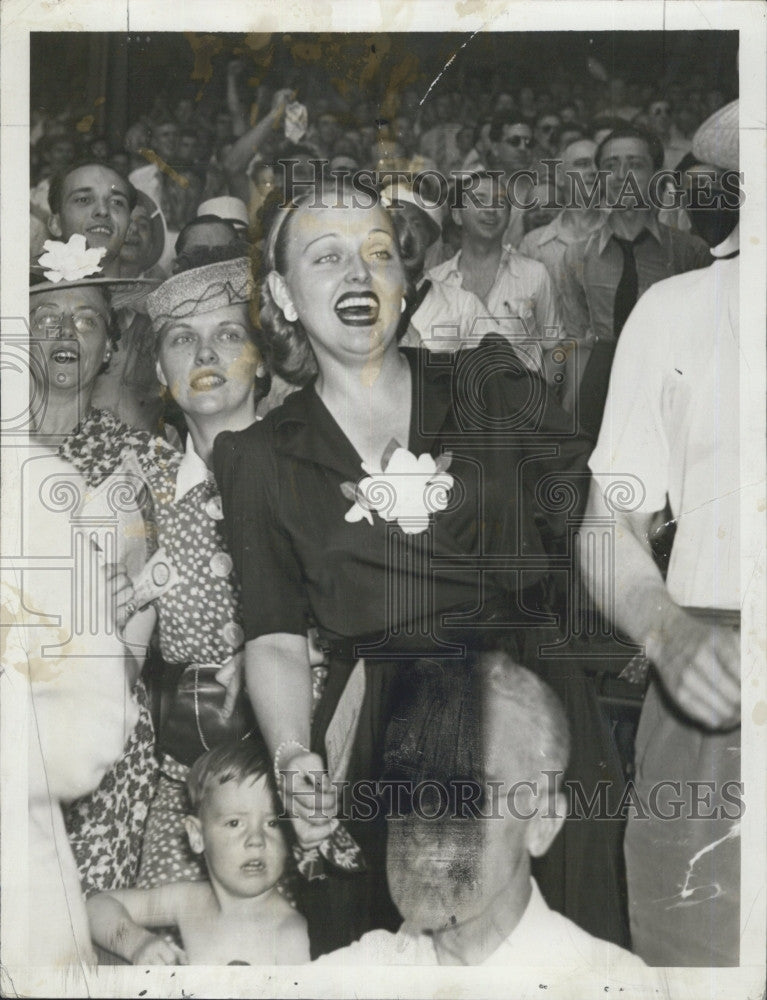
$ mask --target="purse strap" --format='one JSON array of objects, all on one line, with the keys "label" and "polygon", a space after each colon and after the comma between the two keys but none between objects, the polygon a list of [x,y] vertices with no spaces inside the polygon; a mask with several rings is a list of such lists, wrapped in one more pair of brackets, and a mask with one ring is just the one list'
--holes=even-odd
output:
[{"label": "purse strap", "polygon": [[[201,722],[199,707],[199,684],[198,686],[199,671],[203,665],[201,664],[195,664],[193,668],[194,670],[194,686],[193,690],[195,718],[199,739],[206,752],[211,749],[205,738]],[[248,739],[253,733],[255,729],[251,729],[241,737],[240,742]]]}]

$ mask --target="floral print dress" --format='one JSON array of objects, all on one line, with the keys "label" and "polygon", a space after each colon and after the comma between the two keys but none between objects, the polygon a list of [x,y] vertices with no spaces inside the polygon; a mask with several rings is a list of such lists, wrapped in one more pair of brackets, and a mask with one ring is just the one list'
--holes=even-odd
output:
[{"label": "floral print dress", "polygon": [[[149,491],[156,539],[166,565],[172,569],[173,584],[160,592],[153,602],[158,615],[159,648],[166,665],[209,664],[223,665],[243,644],[239,590],[233,575],[233,565],[224,541],[221,505],[215,481],[195,453],[180,454],[160,438],[123,426],[107,411],[95,411],[62,453],[96,483],[124,463],[127,455]],[[188,767],[167,753],[161,755],[158,787],[148,811],[140,810],[146,823],[137,884],[145,888],[172,881],[205,879],[205,863],[189,849],[182,818],[190,811],[185,784]]]},{"label": "floral print dress", "polygon": [[[140,709],[138,721],[127,742],[122,755],[104,776],[93,792],[71,803],[65,811],[65,823],[85,896],[101,891],[132,886],[136,879],[149,806],[155,792],[158,770],[155,752],[155,737],[145,686],[139,678],[133,691]],[[146,448],[153,440],[150,435],[126,426],[106,411],[92,410],[84,421],[62,443],[58,453],[81,472],[90,486],[97,487],[109,476],[123,471],[123,455],[134,444]]]}]

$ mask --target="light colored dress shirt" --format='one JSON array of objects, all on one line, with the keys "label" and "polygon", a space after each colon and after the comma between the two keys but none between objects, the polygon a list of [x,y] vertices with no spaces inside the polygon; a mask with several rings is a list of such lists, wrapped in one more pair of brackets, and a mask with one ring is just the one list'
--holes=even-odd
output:
[{"label": "light colored dress shirt", "polygon": [[[531,896],[523,915],[509,937],[481,964],[485,966],[502,966],[510,970],[563,968],[573,977],[590,973],[603,974],[606,982],[640,983],[647,981],[649,971],[640,959],[618,946],[590,935],[568,919],[548,907],[535,881],[531,877]],[[371,931],[351,945],[321,957],[314,962],[314,966],[413,965],[436,966],[439,962],[431,936],[409,932],[404,926],[397,933],[381,930]]]},{"label": "light colored dress shirt", "polygon": [[[565,252],[569,246],[583,238],[582,235],[575,235],[563,222],[563,213],[559,213],[549,224],[530,231],[523,238],[519,246],[520,253],[544,264],[554,285],[559,305],[560,301]],[[593,228],[599,228],[603,222],[598,217]]]},{"label": "light colored dress shirt", "polygon": [[[613,340],[613,316],[616,291],[623,271],[624,259],[620,246],[616,241],[608,218],[600,228],[567,248],[563,262],[561,290],[563,318],[569,336],[582,340],[590,338]],[[711,259],[708,247],[697,237],[660,224],[654,215],[648,214],[646,224],[650,236],[634,247],[639,298],[655,283],[666,278],[709,265]]]},{"label": "light colored dress shirt", "polygon": [[455,284],[432,281],[431,286],[420,305],[411,318],[408,332],[401,342],[402,346],[421,346],[434,351],[453,351],[465,345],[476,346],[485,326],[483,318],[488,311],[476,295]]},{"label": "light colored dress shirt", "polygon": [[[474,325],[478,340],[491,331],[498,332],[514,344],[523,359],[532,370],[543,371],[543,340],[561,340],[565,334],[557,306],[552,282],[544,265],[521,254],[509,246],[504,245],[494,281],[485,303],[482,321]],[[463,278],[460,268],[461,250],[454,257],[428,272],[427,277],[434,282],[463,287]]]}]

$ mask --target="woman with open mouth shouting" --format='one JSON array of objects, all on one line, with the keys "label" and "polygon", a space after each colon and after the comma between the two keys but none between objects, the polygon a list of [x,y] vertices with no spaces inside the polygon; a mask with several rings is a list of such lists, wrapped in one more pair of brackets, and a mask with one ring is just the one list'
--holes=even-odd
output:
[{"label": "woman with open mouth shouting", "polygon": [[[84,536],[84,550],[73,542],[71,550],[86,562],[81,574],[73,573],[70,598],[73,615],[71,635],[61,656],[75,656],[88,634],[98,647],[86,655],[103,657],[103,670],[113,669],[110,658],[118,647],[125,675],[125,701],[116,706],[119,716],[134,720],[120,757],[91,792],[68,804],[64,817],[82,888],[86,892],[132,884],[138,868],[144,825],[157,774],[154,752],[154,732],[141,672],[153,624],[152,614],[136,609],[132,579],[141,574],[149,557],[139,485],[121,458],[104,471],[102,458],[110,449],[120,452],[133,431],[110,414],[92,407],[94,384],[116,350],[113,307],[118,299],[138,309],[154,282],[104,277],[99,262],[105,251],[86,247],[84,238],[75,234],[66,244],[49,240],[30,281],[31,412],[36,459],[28,465],[41,477],[39,490],[30,489],[30,495],[44,505],[49,488],[48,513],[41,508],[41,518],[61,510],[61,496],[72,496],[68,529]],[[103,736],[103,721],[92,714],[99,711],[96,692],[82,691],[81,716],[61,720],[61,727],[91,728],[95,745]],[[91,586],[97,578],[105,589],[86,600],[77,588]],[[69,450],[75,441],[84,443],[80,460],[73,463]],[[63,492],[54,495],[55,482]],[[45,478],[45,469],[56,470]]]},{"label": "woman with open mouth shouting", "polygon": [[[303,387],[246,432],[221,434],[214,448],[214,469],[220,486],[231,551],[242,587],[247,687],[300,842],[326,856],[338,811],[365,853],[368,873],[334,877],[332,870],[310,885],[307,905],[313,956],[348,943],[370,928],[399,926],[384,879],[384,811],[362,783],[381,779],[383,738],[401,693],[422,671],[464,669],[467,651],[504,646],[522,662],[534,665],[545,608],[546,551],[543,542],[562,537],[565,515],[536,490],[585,465],[584,445],[505,341],[491,335],[479,349],[439,359],[425,351],[399,348],[398,337],[406,327],[409,291],[392,222],[384,208],[358,192],[314,191],[277,210],[266,244],[258,345],[272,371]],[[315,622],[329,652],[329,674],[321,702],[314,714],[304,633]],[[439,734],[455,762],[464,751],[450,732]],[[337,795],[331,779],[350,783]],[[547,639],[556,642],[556,628],[548,627]]]}]

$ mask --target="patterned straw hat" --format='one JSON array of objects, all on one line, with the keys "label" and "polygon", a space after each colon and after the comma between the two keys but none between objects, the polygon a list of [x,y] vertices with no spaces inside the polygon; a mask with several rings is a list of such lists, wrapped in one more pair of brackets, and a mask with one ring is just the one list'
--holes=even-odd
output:
[{"label": "patterned straw hat", "polygon": [[739,167],[739,102],[736,100],[719,109],[700,125],[692,140],[692,152],[701,162],[708,163],[721,168],[738,171]]},{"label": "patterned straw hat", "polygon": [[254,285],[249,260],[246,256],[205,265],[182,272],[169,278],[157,287],[147,298],[147,311],[157,331],[168,321],[210,312],[229,305],[250,302]]}]

